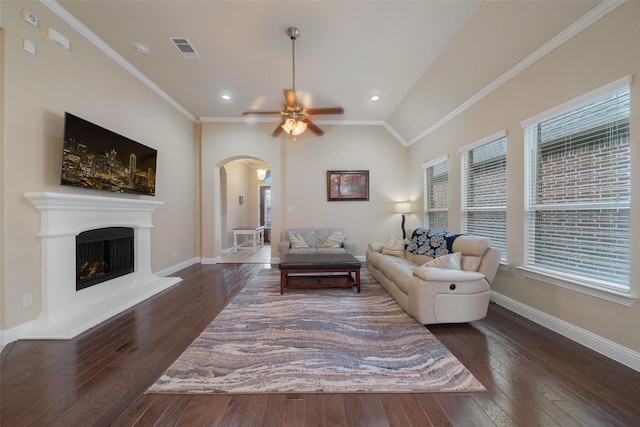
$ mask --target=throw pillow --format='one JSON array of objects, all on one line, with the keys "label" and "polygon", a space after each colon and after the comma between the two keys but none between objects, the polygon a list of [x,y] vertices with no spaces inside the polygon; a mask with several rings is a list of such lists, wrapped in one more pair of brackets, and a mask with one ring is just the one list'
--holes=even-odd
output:
[{"label": "throw pillow", "polygon": [[394,256],[404,258],[405,256],[405,245],[404,240],[400,239],[396,239],[393,235],[390,235],[382,250],[382,254]]},{"label": "throw pillow", "polygon": [[291,243],[291,247],[294,248],[308,248],[309,246],[304,238],[298,233],[292,233],[289,235],[289,239]]},{"label": "throw pillow", "polygon": [[461,256],[461,252],[457,252],[443,256],[438,257],[422,265],[421,267],[432,267],[450,269],[455,269],[460,270]]},{"label": "throw pillow", "polygon": [[339,233],[333,233],[323,242],[322,247],[327,248],[338,248],[342,247],[342,242],[343,244],[344,239],[343,235]]}]

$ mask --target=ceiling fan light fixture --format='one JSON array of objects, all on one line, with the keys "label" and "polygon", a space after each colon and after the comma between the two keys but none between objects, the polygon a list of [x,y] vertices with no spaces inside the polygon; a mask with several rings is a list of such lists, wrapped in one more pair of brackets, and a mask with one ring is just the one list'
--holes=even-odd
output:
[{"label": "ceiling fan light fixture", "polygon": [[286,32],[292,43],[292,84],[291,89],[284,89],[285,105],[281,111],[246,111],[242,115],[278,115],[282,118],[280,123],[271,134],[274,137],[278,137],[283,131],[292,136],[293,141],[296,141],[296,136],[302,134],[308,128],[312,133],[321,136],[325,133],[307,117],[310,115],[325,114],[343,114],[345,110],[341,107],[319,108],[306,109],[297,101],[295,79],[295,42],[301,32],[295,27],[289,27]]},{"label": "ceiling fan light fixture", "polygon": [[302,121],[298,121],[295,126],[293,130],[292,129],[292,134],[295,136],[299,135],[304,132],[307,128],[307,123],[306,123]]},{"label": "ceiling fan light fixture", "polygon": [[281,126],[284,131],[288,134],[295,136],[299,135],[304,132],[307,128],[307,123],[301,120],[299,120],[289,117],[291,118],[286,119],[284,123]]}]

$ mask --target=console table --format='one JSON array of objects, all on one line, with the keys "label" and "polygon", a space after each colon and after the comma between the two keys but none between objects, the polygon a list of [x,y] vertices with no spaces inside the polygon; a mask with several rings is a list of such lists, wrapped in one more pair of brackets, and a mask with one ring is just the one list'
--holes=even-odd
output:
[{"label": "console table", "polygon": [[[255,227],[251,226],[245,227],[233,228],[233,238],[234,240],[233,245],[234,249],[234,253],[239,249],[250,249],[255,252],[258,247],[264,247],[264,226],[259,226]],[[252,236],[251,237],[252,246],[247,246],[248,241],[246,237],[244,242],[238,245],[237,238],[238,235]]]}]

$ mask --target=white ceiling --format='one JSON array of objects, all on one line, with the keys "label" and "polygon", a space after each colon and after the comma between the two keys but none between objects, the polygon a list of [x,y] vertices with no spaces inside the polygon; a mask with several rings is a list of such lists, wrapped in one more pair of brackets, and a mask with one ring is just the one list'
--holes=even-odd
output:
[{"label": "white ceiling", "polygon": [[[119,55],[164,92],[189,115],[205,120],[239,120],[246,110],[280,110],[284,102],[282,91],[292,86],[291,42],[285,32],[289,26],[299,27],[301,34],[296,43],[296,86],[299,101],[307,108],[343,106],[345,115],[313,116],[313,122],[384,123],[401,139],[409,140],[441,119],[600,3],[596,1],[463,1],[192,1],[188,0],[142,1],[68,0],[57,3],[73,16],[66,21],[78,21]],[[170,37],[186,37],[200,55],[200,59],[185,59],[171,42]],[[152,52],[144,57],[131,46],[135,41],[147,45]],[[224,93],[233,97],[228,102],[219,97]],[[377,94],[382,98],[375,103],[368,98]]]}]

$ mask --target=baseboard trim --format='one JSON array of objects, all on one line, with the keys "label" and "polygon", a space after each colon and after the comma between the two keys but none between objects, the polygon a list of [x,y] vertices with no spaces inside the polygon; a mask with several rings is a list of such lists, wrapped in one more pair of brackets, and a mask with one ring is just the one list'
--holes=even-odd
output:
[{"label": "baseboard trim", "polygon": [[187,260],[170,267],[166,268],[155,273],[158,277],[166,277],[192,265],[200,263],[200,257],[194,257],[194,258]]},{"label": "baseboard trim", "polygon": [[212,258],[201,258],[200,264],[213,264],[222,263],[222,259],[219,255],[218,257]]},{"label": "baseboard trim", "polygon": [[22,334],[27,330],[32,327],[34,321],[30,321],[7,330],[0,330],[0,353],[6,345],[11,343],[17,341]]},{"label": "baseboard trim", "polygon": [[626,366],[640,372],[640,353],[628,348],[581,328],[536,309],[492,290],[491,300],[497,304],[553,331],[589,348]]}]

